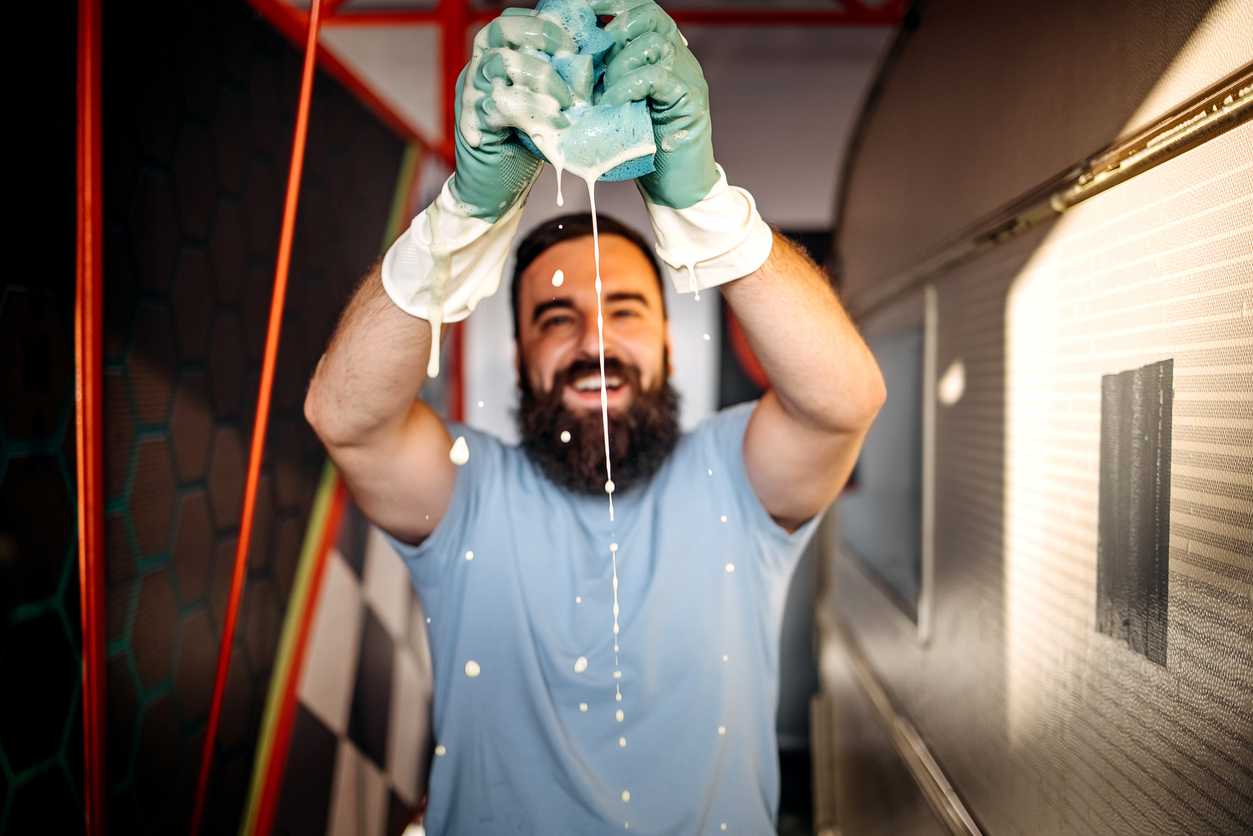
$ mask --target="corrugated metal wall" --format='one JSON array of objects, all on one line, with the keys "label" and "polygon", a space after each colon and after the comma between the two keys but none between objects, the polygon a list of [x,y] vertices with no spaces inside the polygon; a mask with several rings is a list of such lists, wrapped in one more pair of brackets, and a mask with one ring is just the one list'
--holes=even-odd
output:
[{"label": "corrugated metal wall", "polygon": [[[823,675],[832,727],[825,742],[835,763],[827,789],[843,834],[941,832],[920,791],[899,788],[905,769],[887,735],[862,728],[880,722],[851,669],[845,634],[907,722],[916,728],[962,803],[985,833],[1244,833],[1253,828],[1253,319],[1253,125],[1245,123],[957,266],[933,275],[932,367],[939,378],[960,362],[965,386],[955,403],[934,402],[933,571],[918,624],[893,603],[845,546],[830,520],[824,539],[826,602],[845,629],[823,637]],[[952,0],[926,4],[914,32],[904,34],[863,123],[860,150],[851,158],[839,240],[845,292],[870,339],[926,319],[923,287],[888,300],[874,293],[978,219],[1160,116],[1253,59],[1253,3],[993,4]],[[1118,412],[1102,395],[1103,377],[1173,360],[1173,395],[1156,472],[1169,503],[1167,584],[1159,591],[1165,658],[1098,618],[1098,562],[1121,559],[1102,537],[1102,489],[1135,492],[1101,444]]]}]

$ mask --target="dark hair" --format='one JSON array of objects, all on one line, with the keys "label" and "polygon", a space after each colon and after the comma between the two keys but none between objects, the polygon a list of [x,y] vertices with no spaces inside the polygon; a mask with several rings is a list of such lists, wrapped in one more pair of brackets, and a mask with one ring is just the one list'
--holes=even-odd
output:
[{"label": "dark hair", "polygon": [[[575,213],[554,218],[532,230],[518,246],[511,284],[511,294],[515,339],[520,337],[520,317],[519,304],[521,277],[534,260],[550,248],[564,241],[593,235],[592,217],[590,213]],[[612,217],[597,213],[597,230],[600,235],[614,235],[624,238],[640,250],[647,259],[657,280],[660,293],[663,317],[667,317],[663,276],[660,265],[652,249],[640,233]]]}]

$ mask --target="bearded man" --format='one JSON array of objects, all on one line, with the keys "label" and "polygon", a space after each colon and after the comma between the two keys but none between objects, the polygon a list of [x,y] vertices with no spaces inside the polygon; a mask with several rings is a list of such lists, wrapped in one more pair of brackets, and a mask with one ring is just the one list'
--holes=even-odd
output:
[{"label": "bearded man", "polygon": [[[780,791],[775,734],[779,632],[788,581],[818,515],[843,487],[885,394],[878,369],[822,272],[791,243],[763,224],[748,193],[731,187],[713,161],[705,80],[672,20],[651,2],[613,18],[601,105],[646,101],[656,137],[655,171],[637,179],[669,274],[680,291],[720,288],[772,383],[760,401],[723,411],[684,435],[676,428],[677,399],[668,382],[670,344],[659,265],[638,233],[601,218],[598,285],[590,216],[566,216],[539,227],[519,247],[512,288],[521,404],[518,414],[520,448],[443,420],[416,396],[427,377],[434,323],[456,321],[496,287],[524,202],[543,163],[517,139],[510,104],[521,90],[559,125],[572,93],[539,52],[551,57],[576,46],[560,25],[534,13],[514,9],[482,31],[460,85],[456,173],[356,292],[310,386],[305,410],[364,512],[388,534],[411,573],[427,615],[434,671],[433,730],[439,748],[429,776],[427,833],[773,833]],[[602,420],[601,327],[608,442]],[[615,484],[606,486],[606,453]]]}]

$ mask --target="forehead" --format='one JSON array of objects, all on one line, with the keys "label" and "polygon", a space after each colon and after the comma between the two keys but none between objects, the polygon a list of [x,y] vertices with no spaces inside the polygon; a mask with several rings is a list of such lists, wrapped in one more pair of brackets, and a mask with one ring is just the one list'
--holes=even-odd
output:
[{"label": "forehead", "polygon": [[[530,311],[538,304],[556,298],[569,298],[577,304],[585,296],[595,305],[595,261],[592,236],[583,236],[558,243],[537,256],[522,274],[519,292],[519,307],[524,323],[528,320]],[[601,235],[599,240],[600,254],[600,273],[605,293],[638,293],[646,299],[649,307],[660,315],[662,311],[661,289],[649,258],[627,239],[617,235]],[[565,274],[561,287],[553,286],[552,279],[558,268]]]}]

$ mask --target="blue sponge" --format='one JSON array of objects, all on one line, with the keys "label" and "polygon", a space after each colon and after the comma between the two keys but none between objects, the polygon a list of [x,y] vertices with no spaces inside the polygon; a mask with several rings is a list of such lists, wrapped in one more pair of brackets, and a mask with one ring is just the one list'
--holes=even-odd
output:
[{"label": "blue sponge", "polygon": [[[556,22],[571,35],[579,50],[578,54],[549,59],[558,73],[581,101],[566,111],[572,125],[563,142],[567,165],[593,169],[598,161],[619,157],[633,149],[641,149],[640,154],[621,163],[599,178],[608,181],[633,179],[655,171],[652,121],[645,102],[633,102],[617,107],[585,103],[597,99],[604,70],[604,57],[613,44],[613,38],[599,27],[596,15],[586,0],[541,0],[535,8],[542,16]],[[546,159],[525,132],[516,129],[517,136],[525,146],[542,159]]]}]

